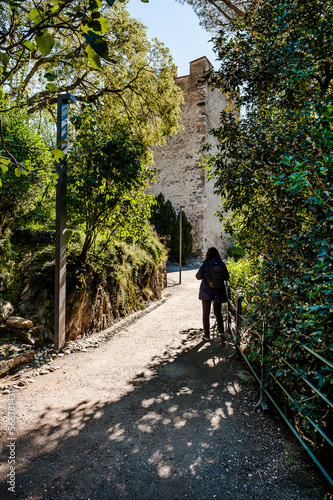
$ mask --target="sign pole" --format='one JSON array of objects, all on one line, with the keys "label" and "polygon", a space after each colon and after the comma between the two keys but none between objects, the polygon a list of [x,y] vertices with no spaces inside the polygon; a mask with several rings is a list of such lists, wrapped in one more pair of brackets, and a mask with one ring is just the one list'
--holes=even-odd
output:
[{"label": "sign pole", "polygon": [[70,94],[64,93],[58,95],[57,102],[57,148],[63,152],[64,156],[57,162],[56,167],[58,179],[56,194],[56,245],[55,268],[55,304],[54,327],[54,346],[55,350],[61,349],[65,343],[66,300],[66,202],[67,180],[67,140],[68,118],[68,100],[76,102],[75,97]]},{"label": "sign pole", "polygon": [[180,230],[179,237],[179,284],[181,284],[181,280],[182,262],[182,213],[184,206],[180,206],[180,215],[179,232]]}]

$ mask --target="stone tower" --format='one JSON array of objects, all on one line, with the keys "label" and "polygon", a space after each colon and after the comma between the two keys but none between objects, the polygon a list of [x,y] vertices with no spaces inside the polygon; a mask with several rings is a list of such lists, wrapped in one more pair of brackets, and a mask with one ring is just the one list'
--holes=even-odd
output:
[{"label": "stone tower", "polygon": [[210,130],[219,126],[219,115],[226,106],[226,99],[217,89],[211,90],[205,86],[197,86],[198,82],[206,71],[213,67],[206,57],[202,57],[190,63],[190,75],[178,77],[174,80],[183,92],[184,98],[181,114],[181,123],[184,128],[175,136],[169,137],[166,145],[154,148],[155,167],[158,174],[157,184],[152,186],[152,193],[156,195],[163,193],[165,199],[169,199],[176,209],[183,205],[185,213],[193,227],[193,257],[203,257],[209,246],[216,246],[224,258],[226,250],[226,237],[222,230],[221,223],[215,215],[220,202],[219,196],[214,193],[214,181],[206,178],[204,169],[200,165],[203,154],[202,148],[205,143],[211,144],[213,153],[217,143],[215,138],[209,134]]}]

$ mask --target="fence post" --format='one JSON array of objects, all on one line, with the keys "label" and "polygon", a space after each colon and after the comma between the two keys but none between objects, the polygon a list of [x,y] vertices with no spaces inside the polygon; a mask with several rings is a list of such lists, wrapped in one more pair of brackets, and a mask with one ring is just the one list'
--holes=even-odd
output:
[{"label": "fence post", "polygon": [[242,301],[245,299],[241,296],[240,295],[237,299],[237,303],[236,322],[236,341],[235,345],[236,349],[235,354],[235,358],[238,359],[241,357],[240,352],[240,347],[241,327],[241,323],[242,305]]},{"label": "fence post", "polygon": [[262,336],[261,341],[262,347],[261,362],[260,393],[260,397],[259,401],[256,406],[257,407],[261,406],[262,410],[268,410],[267,398],[266,389],[266,368],[265,357],[267,353],[266,334],[266,322],[264,319],[262,327]]}]

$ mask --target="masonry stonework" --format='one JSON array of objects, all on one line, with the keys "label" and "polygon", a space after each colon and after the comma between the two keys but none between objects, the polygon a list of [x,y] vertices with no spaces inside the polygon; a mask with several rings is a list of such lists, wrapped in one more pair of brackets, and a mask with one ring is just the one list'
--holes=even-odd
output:
[{"label": "masonry stonework", "polygon": [[198,82],[206,71],[213,67],[205,56],[190,62],[190,75],[175,78],[176,82],[183,92],[184,98],[181,114],[181,123],[184,128],[175,136],[168,138],[167,144],[154,148],[155,167],[158,177],[157,183],[152,187],[152,193],[156,195],[163,193],[165,199],[169,199],[177,210],[182,205],[187,216],[192,225],[193,243],[193,256],[202,258],[210,246],[215,246],[225,257],[227,239],[222,230],[221,223],[215,215],[220,203],[220,197],[214,193],[214,181],[206,178],[204,169],[200,165],[203,154],[202,148],[205,143],[212,144],[212,153],[215,150],[217,143],[215,138],[208,133],[219,124],[219,115],[226,106],[226,99],[217,89],[212,90],[204,86],[198,86]]}]

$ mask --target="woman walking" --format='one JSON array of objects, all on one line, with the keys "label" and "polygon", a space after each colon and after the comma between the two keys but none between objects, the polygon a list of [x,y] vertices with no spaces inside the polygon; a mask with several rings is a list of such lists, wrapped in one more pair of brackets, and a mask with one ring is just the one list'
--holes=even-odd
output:
[{"label": "woman walking", "polygon": [[229,274],[227,268],[223,262],[218,251],[215,247],[210,247],[208,250],[204,261],[197,273],[196,278],[201,281],[199,292],[199,298],[202,302],[203,320],[203,325],[204,331],[203,340],[210,340],[210,318],[211,304],[213,301],[213,308],[217,323],[218,331],[222,341],[227,341],[226,337],[224,333],[224,326],[222,314],[222,304],[228,301],[224,282],[229,280]]}]

